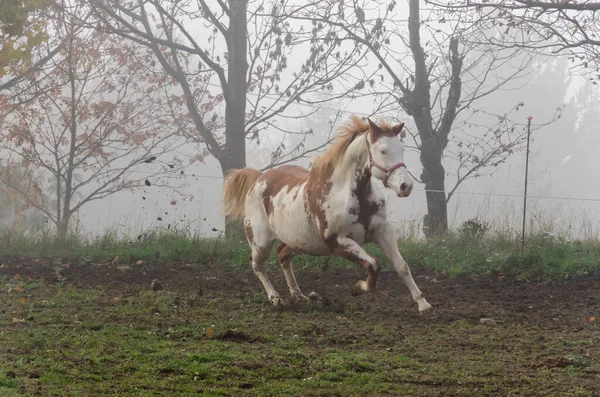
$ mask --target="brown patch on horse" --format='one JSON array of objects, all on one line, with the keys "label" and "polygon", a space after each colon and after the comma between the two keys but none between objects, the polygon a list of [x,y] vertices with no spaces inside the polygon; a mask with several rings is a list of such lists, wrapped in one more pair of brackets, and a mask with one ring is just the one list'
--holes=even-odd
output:
[{"label": "brown patch on horse", "polygon": [[254,239],[253,230],[250,224],[248,223],[247,223],[244,225],[246,237],[249,244],[252,245],[254,244]]},{"label": "brown patch on horse", "polygon": [[357,183],[356,188],[352,190],[352,194],[357,198],[358,203],[358,207],[351,207],[348,212],[353,215],[357,215],[358,217],[357,222],[361,224],[365,231],[365,237],[366,237],[372,217],[380,210],[383,204],[382,202],[378,203],[369,200],[372,191],[371,178],[371,174],[368,170],[363,172],[358,176],[356,181]]},{"label": "brown patch on horse", "polygon": [[264,207],[268,216],[272,215],[274,210],[273,199],[280,191],[287,187],[287,192],[289,192],[292,188],[301,184],[307,180],[309,175],[309,171],[302,167],[293,165],[285,165],[280,167],[269,170],[263,173],[257,182],[265,182],[266,186],[262,194]]},{"label": "brown patch on horse", "polygon": [[326,174],[320,173],[311,173],[307,181],[306,190],[307,190],[308,202],[305,202],[305,206],[308,213],[318,220],[318,225],[321,238],[324,238],[324,234],[328,226],[328,224],[323,206],[324,199],[328,196],[332,188],[331,173]]},{"label": "brown patch on horse", "polygon": [[295,250],[294,250],[284,243],[282,242],[276,247],[276,251],[278,255],[278,258],[281,264],[282,264],[291,259],[295,254]]}]

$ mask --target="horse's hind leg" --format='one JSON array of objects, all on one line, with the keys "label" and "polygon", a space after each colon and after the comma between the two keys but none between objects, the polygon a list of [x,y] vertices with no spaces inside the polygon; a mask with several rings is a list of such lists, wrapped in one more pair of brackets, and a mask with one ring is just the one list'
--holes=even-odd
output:
[{"label": "horse's hind leg", "polygon": [[294,301],[303,300],[307,299],[301,291],[297,283],[292,266],[292,259],[295,254],[294,250],[282,242],[276,248],[281,267],[283,271],[291,296]]},{"label": "horse's hind leg", "polygon": [[260,222],[256,222],[246,219],[245,224],[245,228],[246,236],[251,248],[251,260],[253,271],[262,284],[267,294],[269,301],[275,306],[279,306],[283,303],[278,293],[274,288],[271,283],[266,272],[265,263],[271,251],[273,241],[268,230],[260,226]]},{"label": "horse's hind leg", "polygon": [[275,306],[279,306],[283,304],[283,302],[280,297],[278,293],[274,288],[271,283],[266,272],[265,263],[271,248],[267,249],[264,247],[260,247],[252,246],[252,267],[254,272],[263,285],[268,297],[269,301]]}]

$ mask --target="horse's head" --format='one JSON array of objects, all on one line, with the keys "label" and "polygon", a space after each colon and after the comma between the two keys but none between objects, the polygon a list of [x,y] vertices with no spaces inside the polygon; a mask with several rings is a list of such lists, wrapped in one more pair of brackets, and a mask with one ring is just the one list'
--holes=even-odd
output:
[{"label": "horse's head", "polygon": [[368,119],[370,130],[365,135],[367,146],[369,153],[369,164],[372,175],[383,182],[384,186],[391,188],[400,197],[408,197],[413,189],[414,184],[413,180],[407,171],[406,166],[403,161],[404,151],[404,146],[400,140],[399,135],[402,139],[405,135],[403,131],[404,123],[399,124],[389,128],[382,128]]}]

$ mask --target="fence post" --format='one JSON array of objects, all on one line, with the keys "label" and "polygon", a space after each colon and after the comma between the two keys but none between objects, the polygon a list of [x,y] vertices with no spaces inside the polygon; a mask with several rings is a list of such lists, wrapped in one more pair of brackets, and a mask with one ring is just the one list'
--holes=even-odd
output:
[{"label": "fence post", "polygon": [[527,126],[527,137],[526,160],[525,172],[524,187],[524,194],[523,217],[522,233],[521,246],[521,251],[522,255],[524,254],[525,240],[526,215],[527,198],[528,178],[528,165],[529,161],[530,141],[530,128],[531,124],[532,116],[527,116],[528,123]]}]

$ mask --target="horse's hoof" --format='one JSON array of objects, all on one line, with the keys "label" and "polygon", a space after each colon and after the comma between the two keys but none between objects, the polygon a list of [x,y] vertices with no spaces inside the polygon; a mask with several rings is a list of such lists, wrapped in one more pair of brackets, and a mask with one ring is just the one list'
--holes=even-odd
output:
[{"label": "horse's hoof", "polygon": [[277,296],[269,299],[270,303],[275,307],[281,307],[285,306],[285,301],[279,297]]},{"label": "horse's hoof", "polygon": [[314,291],[312,291],[307,297],[308,300],[316,302],[320,302],[323,301],[323,296],[318,293]]},{"label": "horse's hoof", "polygon": [[418,309],[420,313],[422,313],[433,308],[432,307],[425,299],[418,301]]},{"label": "horse's hoof", "polygon": [[300,293],[295,293],[291,295],[291,302],[289,303],[295,304],[303,301],[307,301],[308,299],[304,294]]},{"label": "horse's hoof", "polygon": [[354,284],[351,290],[351,295],[354,296],[358,296],[366,293],[368,290],[367,286],[366,281],[361,280]]}]

